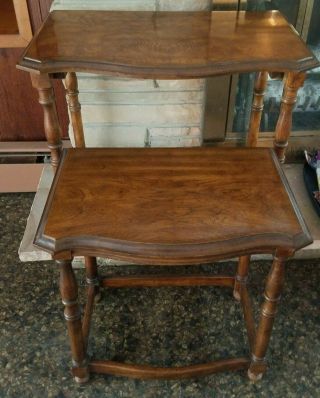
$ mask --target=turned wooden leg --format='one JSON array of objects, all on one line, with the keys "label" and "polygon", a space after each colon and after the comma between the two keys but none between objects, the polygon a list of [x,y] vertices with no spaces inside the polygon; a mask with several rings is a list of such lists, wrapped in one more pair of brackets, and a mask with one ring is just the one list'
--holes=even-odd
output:
[{"label": "turned wooden leg", "polygon": [[48,74],[42,74],[38,75],[34,73],[30,73],[33,87],[37,88],[39,95],[39,103],[42,105],[44,113],[44,126],[46,137],[51,154],[51,163],[55,171],[58,166],[62,150],[61,131],[56,108],[54,92],[50,78]]},{"label": "turned wooden leg", "polygon": [[89,287],[90,286],[94,286],[95,293],[95,297],[96,301],[99,301],[101,297],[100,286],[100,284],[98,276],[98,272],[97,261],[95,257],[85,257],[86,277],[86,281]]},{"label": "turned wooden leg", "polygon": [[284,83],[284,87],[281,104],[280,113],[276,127],[276,132],[274,144],[274,148],[279,159],[282,164],[285,160],[285,152],[288,145],[288,139],[290,135],[291,131],[292,123],[292,114],[294,106],[296,102],[298,89],[303,86],[305,78],[305,72],[290,72],[285,76]]},{"label": "turned wooden leg", "polygon": [[76,73],[72,72],[68,72],[65,79],[66,91],[67,95],[66,96],[69,109],[70,113],[71,121],[74,134],[75,146],[78,148],[85,148],[85,143],[83,127],[81,112],[81,105],[78,98],[79,93],[78,89],[78,85]]},{"label": "turned wooden leg", "polygon": [[235,279],[234,290],[233,294],[236,300],[239,301],[241,300],[241,289],[243,285],[246,285],[248,276],[249,265],[250,261],[250,256],[243,256],[239,258],[239,260],[236,277]]},{"label": "turned wooden leg", "polygon": [[248,371],[248,375],[251,380],[254,381],[261,379],[266,369],[265,357],[269,342],[273,325],[277,307],[280,297],[284,281],[285,262],[286,258],[282,258],[274,257],[273,263],[267,279],[264,297],[265,299],[261,309],[260,321],[258,327],[252,356],[252,360]]},{"label": "turned wooden leg", "polygon": [[247,146],[253,147],[257,146],[258,137],[260,129],[261,119],[263,109],[264,105],[264,96],[267,85],[268,76],[268,72],[258,72],[256,76],[254,91],[253,101],[251,111],[251,115],[249,129],[247,139]]},{"label": "turned wooden leg", "polygon": [[65,307],[64,314],[67,324],[71,347],[73,363],[73,367],[72,371],[75,378],[76,382],[81,383],[87,382],[89,378],[89,373],[82,331],[81,314],[78,302],[78,288],[76,279],[72,267],[71,261],[56,261],[60,269],[60,289],[63,303]]},{"label": "turned wooden leg", "polygon": [[[268,72],[264,71],[256,73],[256,75],[251,113],[248,135],[247,136],[247,146],[252,147],[256,147],[258,139],[260,128],[262,113],[264,106],[264,96],[267,85],[268,77]],[[244,256],[245,257],[240,257],[239,262],[237,277],[239,279],[235,283],[234,296],[236,300],[240,301],[240,296],[241,278],[246,278],[250,257]]]}]

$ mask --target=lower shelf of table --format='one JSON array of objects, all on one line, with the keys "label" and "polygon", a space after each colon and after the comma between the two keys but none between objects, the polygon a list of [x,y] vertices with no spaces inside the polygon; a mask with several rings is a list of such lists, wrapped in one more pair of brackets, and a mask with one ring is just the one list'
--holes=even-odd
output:
[{"label": "lower shelf of table", "polygon": [[[283,166],[286,176],[293,191],[303,216],[314,240],[312,244],[299,251],[295,254],[295,258],[300,259],[319,258],[320,254],[320,227],[319,218],[313,208],[304,185],[302,171],[303,164],[289,164]],[[46,165],[43,171],[28,220],[24,235],[19,250],[20,260],[24,262],[31,261],[47,261],[52,258],[49,254],[34,247],[33,242],[34,237],[49,191],[52,182],[53,176],[52,170],[50,165]],[[252,257],[255,259],[271,259],[270,255],[259,255]],[[82,259],[76,259],[75,264],[82,267]],[[118,262],[107,260],[103,260],[104,263],[122,264]]]},{"label": "lower shelf of table", "polygon": [[[174,367],[162,367],[121,362],[116,361],[91,359],[86,363],[72,368],[72,373],[78,383],[86,383],[89,379],[89,373],[95,373],[128,377],[138,379],[180,379],[210,375],[217,372],[232,371],[251,368],[252,361],[251,357],[256,339],[256,322],[254,317],[252,305],[246,283],[238,283],[236,277],[225,275],[187,275],[183,276],[167,275],[142,275],[134,276],[112,276],[102,277],[97,281],[88,285],[87,292],[87,299],[82,319],[82,333],[85,350],[87,350],[89,343],[90,329],[96,301],[101,301],[101,288],[139,288],[143,287],[154,288],[178,286],[217,286],[230,289],[229,291],[242,307],[249,348],[247,357],[225,358],[212,361],[205,363]],[[248,370],[248,377],[254,381],[259,379],[265,371],[267,366],[265,360],[260,360],[258,367],[259,372],[255,374]]]}]

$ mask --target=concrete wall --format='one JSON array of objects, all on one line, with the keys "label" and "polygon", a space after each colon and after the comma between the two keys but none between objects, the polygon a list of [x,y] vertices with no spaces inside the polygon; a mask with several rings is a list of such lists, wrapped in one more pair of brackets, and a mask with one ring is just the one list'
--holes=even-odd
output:
[{"label": "concrete wall", "polygon": [[190,10],[207,10],[211,5],[212,1],[204,0],[55,0],[51,9],[77,9],[106,10],[129,10],[160,11],[183,10],[185,11]]},{"label": "concrete wall", "polygon": [[[79,86],[86,140],[87,146],[152,146],[196,146],[201,144],[205,101],[205,80],[162,81],[121,79],[85,74],[78,74]],[[52,10],[71,9],[114,10],[143,10],[147,11],[194,10],[203,10],[210,9],[211,0],[66,0],[54,0]],[[70,136],[72,140],[72,130]]]}]

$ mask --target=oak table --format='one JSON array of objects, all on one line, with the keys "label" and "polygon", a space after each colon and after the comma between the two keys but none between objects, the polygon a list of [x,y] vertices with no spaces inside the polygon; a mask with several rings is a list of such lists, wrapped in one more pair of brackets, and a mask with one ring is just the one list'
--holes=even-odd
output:
[{"label": "oak table", "polygon": [[[60,267],[60,287],[71,344],[74,377],[79,384],[88,381],[90,372],[113,374],[141,378],[176,378],[203,375],[222,370],[248,369],[249,379],[258,380],[266,370],[265,356],[284,279],[284,261],[312,241],[281,168],[291,127],[292,112],[298,90],[305,78],[305,71],[318,65],[317,60],[279,12],[127,12],[105,11],[56,11],[51,13],[20,59],[18,67],[30,72],[33,85],[39,92],[39,101],[44,110],[46,134],[56,175],[35,238],[35,245],[49,252]],[[112,149],[106,148],[85,148],[85,144],[78,93],[76,72],[89,72],[135,78],[162,79],[196,78],[258,70],[247,142],[249,148]],[[172,368],[156,368],[87,358],[87,348],[90,325],[95,299],[101,288],[183,286],[222,286],[232,289],[234,297],[242,303],[251,356],[247,358],[220,359],[211,363]],[[98,277],[96,256],[108,257],[146,265],[156,264],[162,266],[200,264],[240,256],[236,276],[162,276]],[[269,72],[284,73],[284,90],[279,118],[276,129],[274,149],[256,149],[264,97]],[[260,320],[256,328],[246,284],[251,254],[270,253],[275,257],[266,284]],[[76,148],[62,151],[61,135],[51,80],[65,78],[67,97],[75,139]],[[87,303],[82,317],[78,301],[78,289],[71,262],[75,255],[85,256],[87,287]]]}]

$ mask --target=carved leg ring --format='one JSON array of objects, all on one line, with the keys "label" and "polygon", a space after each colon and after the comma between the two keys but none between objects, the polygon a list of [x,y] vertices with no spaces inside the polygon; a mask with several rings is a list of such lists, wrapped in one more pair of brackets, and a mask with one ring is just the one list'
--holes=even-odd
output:
[{"label": "carved leg ring", "polygon": [[254,348],[252,355],[252,360],[248,371],[248,375],[251,380],[254,381],[261,379],[266,369],[265,355],[267,350],[270,338],[275,316],[278,303],[280,300],[282,288],[284,280],[284,270],[285,258],[279,258],[275,257],[268,277],[264,296],[265,300],[262,306],[259,325],[258,326]]},{"label": "carved leg ring", "polygon": [[67,95],[66,96],[69,109],[70,113],[71,121],[74,133],[75,147],[80,148],[84,148],[85,146],[84,132],[82,119],[81,112],[81,105],[79,101],[79,96],[77,76],[74,72],[69,72],[66,76],[65,82]]},{"label": "carved leg ring", "polygon": [[250,260],[250,256],[243,256],[239,258],[239,260],[236,277],[235,279],[234,290],[233,294],[235,299],[238,301],[242,300],[241,299],[241,288],[242,286],[247,284],[249,266]]},{"label": "carved leg ring", "polygon": [[247,284],[248,274],[249,265],[250,261],[250,256],[243,256],[239,258],[237,273],[235,280],[234,290],[233,294],[235,299],[238,301],[242,300],[241,299],[241,288],[242,286]]},{"label": "carved leg ring", "polygon": [[77,282],[72,268],[71,261],[57,261],[60,268],[60,289],[63,303],[65,307],[64,314],[67,323],[72,355],[73,368],[72,371],[76,382],[81,383],[86,383],[89,379],[89,373],[88,366],[84,344],[82,331],[81,316],[80,308],[78,302],[78,291]]}]

